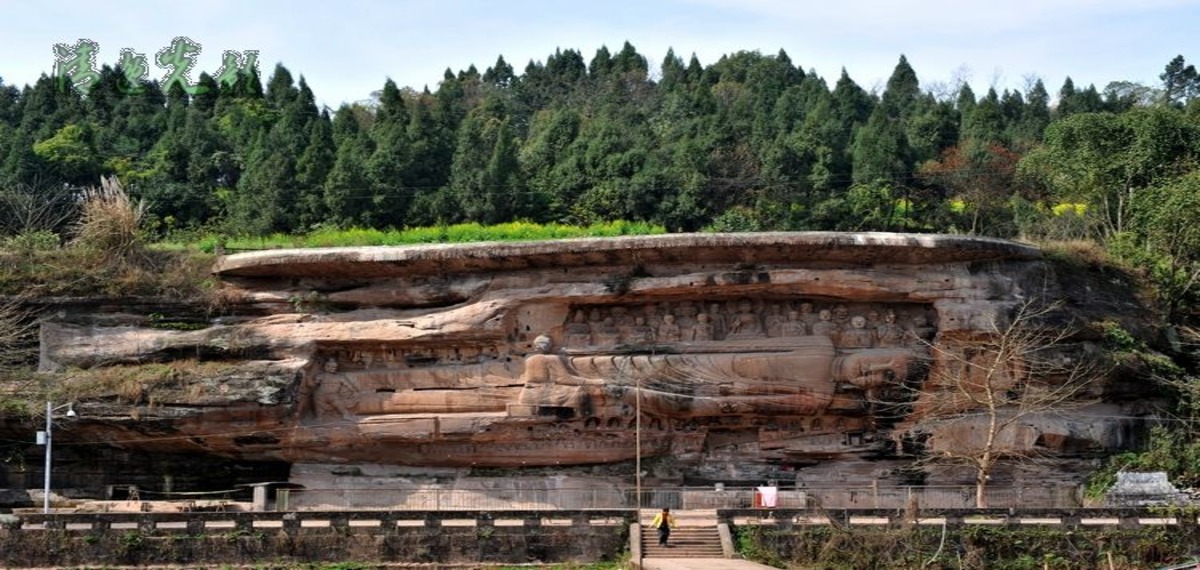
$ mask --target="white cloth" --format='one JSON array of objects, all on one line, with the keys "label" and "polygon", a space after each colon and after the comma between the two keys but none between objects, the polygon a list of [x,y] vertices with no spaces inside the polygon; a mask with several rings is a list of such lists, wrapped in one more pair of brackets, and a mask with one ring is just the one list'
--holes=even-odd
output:
[{"label": "white cloth", "polygon": [[760,498],[760,506],[770,508],[776,508],[778,496],[778,488],[773,486],[767,486],[763,487],[756,487]]}]

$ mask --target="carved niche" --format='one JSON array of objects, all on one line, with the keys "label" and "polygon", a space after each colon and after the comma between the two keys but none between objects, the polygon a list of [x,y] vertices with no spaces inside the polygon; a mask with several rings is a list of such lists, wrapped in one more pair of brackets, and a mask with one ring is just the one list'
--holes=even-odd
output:
[{"label": "carved niche", "polygon": [[[660,301],[631,304],[578,304],[566,307],[564,319],[526,345],[516,336],[501,341],[437,344],[322,345],[297,388],[296,421],[315,427],[346,423],[381,444],[419,443],[402,455],[414,463],[453,464],[459,460],[453,450],[470,448],[472,461],[495,465],[596,462],[626,459],[633,455],[632,429],[639,424],[645,453],[679,453],[711,447],[734,433],[751,433],[756,449],[805,454],[814,448],[840,449],[848,436],[876,428],[877,403],[888,399],[887,392],[920,379],[935,330],[933,311],[929,305],[834,302],[796,298],[744,298]],[[566,441],[578,443],[579,453],[571,451]]]}]

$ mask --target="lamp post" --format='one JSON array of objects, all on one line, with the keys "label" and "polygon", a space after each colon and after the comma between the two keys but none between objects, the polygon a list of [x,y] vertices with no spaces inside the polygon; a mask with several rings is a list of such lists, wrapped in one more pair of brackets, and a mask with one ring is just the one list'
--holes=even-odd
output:
[{"label": "lamp post", "polygon": [[38,444],[45,444],[44,491],[43,514],[49,514],[50,510],[51,482],[52,458],[52,445],[53,413],[65,407],[67,410],[66,417],[72,418],[76,417],[76,413],[73,409],[73,405],[70,403],[54,407],[51,401],[46,401],[46,419],[45,430],[38,433]]},{"label": "lamp post", "polygon": [[639,531],[638,542],[638,558],[636,562],[639,568],[642,567],[642,551],[641,544],[642,540],[641,521],[642,498],[641,441],[641,402],[642,398],[640,376],[635,373],[635,476],[637,519]]},{"label": "lamp post", "polygon": [[635,374],[635,466],[635,472],[636,502],[639,524],[641,519],[642,497],[642,489],[641,484],[642,480],[641,457],[642,459],[641,446],[641,402],[642,398],[640,376]]}]

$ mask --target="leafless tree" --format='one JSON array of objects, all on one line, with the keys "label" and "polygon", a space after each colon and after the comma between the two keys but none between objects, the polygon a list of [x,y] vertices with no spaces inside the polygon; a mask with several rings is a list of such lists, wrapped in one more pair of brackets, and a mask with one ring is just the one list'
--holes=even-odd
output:
[{"label": "leafless tree", "polygon": [[931,359],[929,375],[916,390],[911,419],[912,433],[924,437],[924,460],[930,463],[965,465],[974,471],[976,507],[987,507],[987,485],[1001,460],[1032,460],[1038,456],[1038,432],[1028,426],[1036,419],[1061,414],[1092,402],[1106,368],[1101,357],[1086,352],[1085,345],[1072,341],[1078,330],[1065,316],[1061,302],[1043,303],[1035,300],[1019,303],[1008,313],[981,317],[970,330],[941,333],[935,341],[926,343]]},{"label": "leafless tree", "polygon": [[39,231],[56,232],[62,230],[78,213],[78,189],[70,188],[53,188],[36,182],[32,184],[22,184],[0,189],[0,234],[15,235]]}]

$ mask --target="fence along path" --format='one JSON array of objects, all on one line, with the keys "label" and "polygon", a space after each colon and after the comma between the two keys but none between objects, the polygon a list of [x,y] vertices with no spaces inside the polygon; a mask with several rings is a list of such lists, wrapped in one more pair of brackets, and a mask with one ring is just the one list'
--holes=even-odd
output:
[{"label": "fence along path", "polygon": [[[381,509],[394,510],[552,509],[671,508],[680,510],[754,507],[755,487],[693,487],[643,488],[640,502],[633,488],[558,488],[522,487],[515,484],[505,488],[479,489],[280,489],[277,502],[279,510]],[[907,508],[914,503],[923,508],[952,509],[974,508],[975,490],[973,486],[838,487],[779,488],[776,506],[782,508]],[[1022,508],[1028,506],[1043,508],[1076,508],[1082,506],[1080,490],[1076,487],[998,487],[987,490],[989,506],[997,508]]]},{"label": "fence along path", "polygon": [[[400,527],[483,526],[540,526],[544,525],[607,526],[632,524],[639,519],[636,509],[604,509],[556,510],[441,511],[382,511],[187,512],[60,513],[56,514],[24,513],[0,517],[0,526],[9,531],[53,529],[90,532],[124,528],[145,531],[165,531],[200,532],[213,529],[251,530],[269,528],[290,532],[305,529],[338,529],[377,532]],[[1197,525],[1197,513],[1185,511],[1167,512],[1147,508],[1009,509],[932,509],[913,512],[900,509],[825,509],[746,508],[672,512],[686,525],[705,525],[723,522],[732,525],[771,525],[781,529],[802,525],[840,525],[897,526],[907,524],[960,526],[975,525],[1051,525],[1066,528],[1107,527],[1135,528],[1144,526]]]}]

